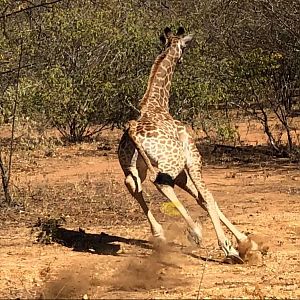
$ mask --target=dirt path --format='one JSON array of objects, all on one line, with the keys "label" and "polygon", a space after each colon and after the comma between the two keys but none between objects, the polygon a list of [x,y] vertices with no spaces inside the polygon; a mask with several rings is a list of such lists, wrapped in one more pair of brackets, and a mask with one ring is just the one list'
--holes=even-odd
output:
[{"label": "dirt path", "polygon": [[[293,166],[265,168],[211,167],[204,168],[204,175],[208,186],[215,196],[226,215],[243,231],[256,234],[269,248],[268,252],[244,265],[226,265],[222,263],[222,254],[218,249],[216,240],[211,223],[204,212],[199,209],[192,198],[177,189],[179,195],[194,218],[199,218],[202,224],[204,233],[204,241],[202,249],[197,249],[187,241],[185,234],[185,225],[179,216],[164,215],[161,209],[160,196],[155,195],[150,204],[165,228],[171,243],[168,248],[154,251],[148,242],[150,235],[148,225],[137,206],[124,217],[119,216],[115,225],[110,224],[110,218],[116,217],[108,211],[100,212],[97,220],[84,213],[78,215],[77,224],[98,238],[102,232],[112,241],[106,244],[110,251],[106,251],[93,248],[83,251],[55,243],[48,245],[38,244],[30,233],[31,229],[16,224],[12,226],[4,225],[0,231],[0,282],[1,298],[80,298],[87,294],[89,298],[115,298],[120,299],[131,298],[221,298],[274,298],[300,298],[300,179],[299,170]],[[20,184],[30,185],[32,189],[46,183],[48,187],[53,186],[62,191],[66,184],[78,184],[88,177],[89,182],[108,184],[113,180],[116,191],[126,200],[122,173],[114,155],[96,156],[94,152],[83,155],[73,153],[63,156],[44,158],[36,158],[34,168],[17,172],[15,180]],[[58,215],[72,209],[72,205],[66,207],[60,202],[54,209]],[[68,227],[68,222],[64,228],[77,232],[79,227]],[[151,194],[151,185],[147,185],[147,193]],[[38,201],[30,205],[40,205]],[[82,193],[87,193],[89,186]],[[96,188],[94,194],[100,192]],[[117,251],[113,251],[117,247],[121,248]]]}]

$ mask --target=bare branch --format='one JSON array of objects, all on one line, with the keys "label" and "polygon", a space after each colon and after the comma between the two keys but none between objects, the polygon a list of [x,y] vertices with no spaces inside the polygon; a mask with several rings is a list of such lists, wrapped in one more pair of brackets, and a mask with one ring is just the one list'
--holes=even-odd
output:
[{"label": "bare branch", "polygon": [[42,3],[36,5],[24,8],[17,11],[16,11],[6,14],[4,13],[1,17],[0,15],[0,19],[4,19],[8,17],[10,17],[23,12],[34,9],[41,7],[45,7],[54,4],[64,1],[65,0],[53,0],[55,1]]}]

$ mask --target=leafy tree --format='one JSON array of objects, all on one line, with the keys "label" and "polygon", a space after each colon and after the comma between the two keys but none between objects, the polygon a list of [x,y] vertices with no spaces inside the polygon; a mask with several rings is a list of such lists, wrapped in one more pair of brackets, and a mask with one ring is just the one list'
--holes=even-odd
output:
[{"label": "leafy tree", "polygon": [[295,94],[300,88],[299,47],[300,21],[300,5],[298,1],[277,0],[251,1],[244,0],[239,2],[231,1],[220,2],[216,1],[207,1],[211,8],[206,11],[202,28],[206,32],[207,42],[205,51],[207,56],[215,58],[215,79],[219,79],[224,85],[223,90],[232,105],[241,109],[262,123],[271,145],[276,151],[280,151],[280,141],[276,141],[270,125],[270,112],[273,112],[277,119],[282,125],[282,129],[286,132],[289,152],[293,147],[293,143],[291,131],[293,130],[292,121],[295,112],[299,110],[299,104],[295,100]]},{"label": "leafy tree", "polygon": [[138,102],[144,92],[153,60],[160,50],[158,36],[165,25],[173,27],[184,25],[187,31],[195,34],[194,44],[185,57],[184,67],[178,66],[173,80],[170,105],[172,113],[177,117],[196,126],[205,126],[210,122],[222,127],[229,122],[216,121],[214,115],[219,109],[225,109],[224,118],[228,117],[227,110],[231,107],[237,107],[258,120],[263,124],[270,143],[276,151],[280,151],[280,141],[276,140],[270,124],[270,110],[277,117],[288,138],[288,151],[293,149],[293,117],[300,108],[294,93],[299,89],[299,4],[296,0],[231,1],[205,0],[200,2],[189,0],[183,6],[181,1],[130,1],[64,0],[4,1],[0,3],[1,32],[0,39],[1,53],[0,76],[0,112],[2,123],[11,121],[18,58],[16,54],[22,41],[24,50],[19,83],[20,100],[18,113],[21,118],[29,117],[39,122],[49,122],[58,129],[68,141],[80,141],[105,127],[112,126],[122,127],[124,123],[138,114]]}]

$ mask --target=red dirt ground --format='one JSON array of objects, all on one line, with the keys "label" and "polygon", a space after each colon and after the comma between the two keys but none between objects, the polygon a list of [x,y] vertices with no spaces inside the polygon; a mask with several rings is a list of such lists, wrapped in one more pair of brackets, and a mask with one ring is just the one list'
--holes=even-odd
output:
[{"label": "red dirt ground", "polygon": [[[22,199],[25,209],[18,213],[9,210],[1,213],[0,246],[0,298],[39,298],[44,299],[79,298],[134,299],[147,298],[172,299],[176,298],[205,299],[243,298],[248,299],[283,299],[300,298],[300,178],[299,165],[283,162],[242,165],[230,163],[205,165],[203,172],[206,183],[223,211],[242,231],[253,234],[269,249],[266,253],[253,256],[245,265],[229,265],[222,263],[223,253],[219,250],[212,225],[208,217],[190,196],[177,189],[177,193],[194,218],[199,220],[202,225],[204,238],[202,248],[197,248],[187,240],[184,221],[176,214],[165,214],[163,208],[164,199],[155,191],[151,184],[146,183],[146,191],[151,208],[166,230],[170,244],[164,249],[154,250],[148,241],[151,237],[149,227],[137,204],[131,198],[123,186],[123,175],[114,152],[97,150],[97,144],[84,144],[77,146],[57,147],[50,158],[38,151],[17,153],[14,172],[15,194]],[[36,242],[36,234],[32,233],[32,226],[39,217],[57,218],[62,216],[67,220],[63,228],[74,234],[78,233],[79,227],[85,230],[84,236],[109,238],[99,249],[95,243],[85,247],[69,247],[56,242],[46,245]]]}]

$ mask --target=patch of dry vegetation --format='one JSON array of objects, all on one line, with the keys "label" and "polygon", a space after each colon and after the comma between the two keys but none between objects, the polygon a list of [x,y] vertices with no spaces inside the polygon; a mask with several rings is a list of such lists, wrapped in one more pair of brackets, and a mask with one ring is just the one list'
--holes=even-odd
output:
[{"label": "patch of dry vegetation", "polygon": [[[61,186],[54,186],[50,184],[46,184],[28,187],[27,185],[19,187],[19,192],[18,196],[24,201],[25,212],[39,216],[46,217],[50,216],[56,218],[63,217],[67,220],[68,224],[77,225],[81,224],[87,226],[91,224],[106,225],[116,225],[120,222],[125,223],[130,220],[130,223],[138,221],[141,216],[139,208],[130,195],[126,192],[124,188],[120,188],[119,182],[113,179],[109,181],[95,182],[86,178],[77,183],[68,183]],[[108,214],[111,217],[107,218]]]}]

